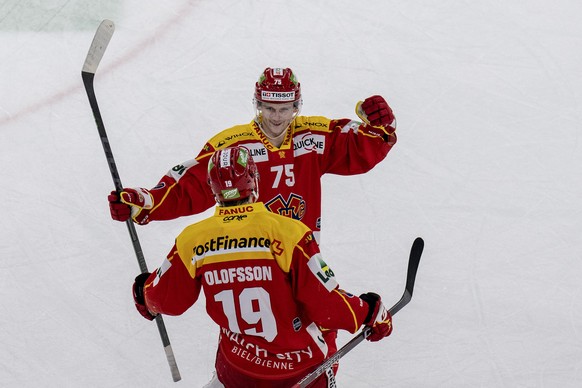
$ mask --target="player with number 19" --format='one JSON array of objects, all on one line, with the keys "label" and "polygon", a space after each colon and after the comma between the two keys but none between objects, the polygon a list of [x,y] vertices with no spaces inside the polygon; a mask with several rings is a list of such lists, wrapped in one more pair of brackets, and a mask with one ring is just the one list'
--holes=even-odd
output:
[{"label": "player with number 19", "polygon": [[[369,340],[378,341],[392,332],[391,316],[376,293],[366,293],[358,297],[340,289],[334,273],[323,260],[311,230],[299,221],[270,212],[262,202],[258,202],[259,173],[251,155],[245,147],[227,147],[215,152],[209,159],[207,170],[207,183],[218,205],[213,216],[187,227],[177,238],[168,256],[153,274],[143,273],[136,278],[133,288],[134,301],[140,314],[151,320],[156,314],[180,315],[194,304],[203,290],[208,314],[220,327],[220,338],[215,365],[216,375],[209,387],[257,386],[291,386],[316,367],[333,352],[318,328],[341,329],[354,333],[364,324],[372,329]],[[327,387],[335,377],[331,369],[308,386],[313,387]]]}]

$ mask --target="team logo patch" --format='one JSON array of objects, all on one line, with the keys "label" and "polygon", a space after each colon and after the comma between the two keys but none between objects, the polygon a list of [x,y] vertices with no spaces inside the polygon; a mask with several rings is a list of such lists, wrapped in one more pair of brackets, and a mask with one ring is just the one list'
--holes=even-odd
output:
[{"label": "team logo patch", "polygon": [[300,220],[304,217],[306,210],[306,203],[304,199],[300,196],[293,193],[292,195],[291,193],[286,201],[280,194],[275,197],[269,201],[264,204],[271,212],[295,219]]},{"label": "team logo patch", "polygon": [[324,286],[330,292],[338,286],[334,273],[325,262],[319,253],[310,258],[308,262],[308,266],[313,274],[315,275]]}]

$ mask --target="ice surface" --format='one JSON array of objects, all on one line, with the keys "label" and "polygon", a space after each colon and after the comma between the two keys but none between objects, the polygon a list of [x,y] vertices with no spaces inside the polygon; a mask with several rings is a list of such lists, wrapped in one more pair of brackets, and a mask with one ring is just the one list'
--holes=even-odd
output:
[{"label": "ice surface", "polygon": [[[394,318],[394,335],[379,344],[363,343],[342,360],[337,382],[343,387],[579,387],[582,380],[582,154],[581,138],[582,48],[582,3],[564,0],[548,1],[367,1],[327,0],[299,1],[235,0],[150,2],[132,0],[90,2],[10,0],[0,3],[0,177],[4,184],[0,213],[0,385],[8,387],[174,387],[155,325],[143,320],[134,310],[129,287],[139,270],[125,225],[110,220],[106,200],[112,182],[79,74],[96,27],[103,18],[112,19],[118,26],[96,76],[95,90],[124,185],[151,187],[174,164],[193,157],[209,137],[223,128],[252,119],[252,86],[264,67],[289,65],[297,73],[303,86],[304,114],[355,118],[354,103],[372,94],[383,94],[397,114],[399,142],[384,162],[368,174],[355,177],[326,176],[324,180],[324,227],[321,250],[345,289],[355,292],[378,291],[390,305],[402,295],[409,246],[417,235],[427,241],[412,302]],[[202,386],[211,377],[218,330],[206,315],[203,300],[183,316],[164,319],[182,376],[181,386]],[[149,267],[158,266],[180,229],[207,214],[137,228]]]}]

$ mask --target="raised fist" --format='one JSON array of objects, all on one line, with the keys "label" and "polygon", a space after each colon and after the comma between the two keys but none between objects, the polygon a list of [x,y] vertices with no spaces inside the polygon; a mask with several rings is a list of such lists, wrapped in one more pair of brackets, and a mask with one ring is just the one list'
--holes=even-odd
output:
[{"label": "raised fist", "polygon": [[377,126],[389,126],[394,121],[395,117],[392,110],[383,97],[378,95],[374,95],[364,100],[361,104],[361,109],[363,113],[366,117],[367,121],[370,125]]},{"label": "raised fist", "polygon": [[395,133],[395,117],[392,110],[383,97],[375,95],[357,103],[356,108],[356,113],[366,125],[377,128],[379,131],[369,128],[365,128],[364,131],[372,135],[375,135],[383,137],[385,141],[389,141],[389,138]]}]

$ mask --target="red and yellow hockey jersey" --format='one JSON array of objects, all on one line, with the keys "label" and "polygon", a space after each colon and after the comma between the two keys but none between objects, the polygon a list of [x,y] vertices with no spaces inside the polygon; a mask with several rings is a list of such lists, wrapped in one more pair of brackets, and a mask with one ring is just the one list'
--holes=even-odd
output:
[{"label": "red and yellow hockey jersey", "polygon": [[291,124],[291,130],[279,149],[271,144],[254,121],[248,124],[236,126],[221,132],[207,142],[197,157],[172,168],[151,191],[154,198],[154,207],[145,221],[174,219],[178,217],[200,213],[216,204],[207,183],[207,164],[210,157],[216,150],[235,145],[248,147],[258,168],[260,176],[259,189],[259,198],[271,212],[303,221],[318,236],[321,225],[321,177],[325,174],[353,175],[367,172],[385,158],[396,141],[395,135],[387,144],[382,138],[370,135],[361,130],[365,124],[347,119],[332,120],[317,116],[311,117],[299,116]]},{"label": "red and yellow hockey jersey", "polygon": [[214,216],[187,227],[177,238],[174,247],[160,267],[148,279],[144,288],[146,305],[151,312],[172,315],[182,314],[195,303],[202,288],[205,294],[207,314],[220,326],[220,350],[230,365],[241,373],[259,379],[280,379],[299,376],[328,357],[328,346],[319,328],[343,329],[353,333],[360,328],[369,310],[368,305],[359,298],[341,290],[332,271],[323,260],[311,230],[301,222],[269,212],[263,203],[259,203],[228,207],[217,207]]}]

